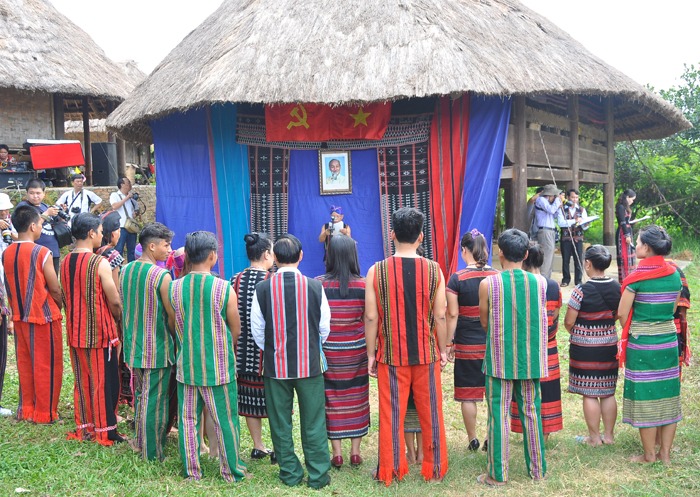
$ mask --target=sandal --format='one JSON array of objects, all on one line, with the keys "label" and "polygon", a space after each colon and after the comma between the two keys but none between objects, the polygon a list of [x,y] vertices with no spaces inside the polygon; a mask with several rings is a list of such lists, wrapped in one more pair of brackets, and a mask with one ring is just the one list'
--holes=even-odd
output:
[{"label": "sandal", "polygon": [[476,451],[479,449],[480,445],[478,438],[474,438],[469,442],[468,449],[470,451]]},{"label": "sandal", "polygon": [[487,452],[488,450],[488,439],[486,440],[484,440],[481,450],[484,452]]}]

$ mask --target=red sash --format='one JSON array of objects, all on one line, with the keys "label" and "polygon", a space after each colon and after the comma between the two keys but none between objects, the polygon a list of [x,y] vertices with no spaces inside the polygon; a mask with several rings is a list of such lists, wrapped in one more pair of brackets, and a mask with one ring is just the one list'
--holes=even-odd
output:
[{"label": "red sash", "polygon": [[[621,292],[623,295],[627,286],[636,282],[668,276],[676,272],[675,268],[664,260],[663,256],[654,256],[645,259],[639,263],[637,269],[625,278],[621,287]],[[631,325],[633,314],[633,306],[630,310],[628,317],[623,327],[621,338],[618,344],[618,352],[617,356],[620,366],[624,365],[626,358],[626,351],[629,340],[629,330]],[[659,266],[655,269],[651,270],[641,270],[646,266]]]}]

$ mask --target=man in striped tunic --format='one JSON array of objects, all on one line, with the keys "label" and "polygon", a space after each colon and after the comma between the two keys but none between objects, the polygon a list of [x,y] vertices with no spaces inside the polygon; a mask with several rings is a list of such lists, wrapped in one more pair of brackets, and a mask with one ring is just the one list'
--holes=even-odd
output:
[{"label": "man in striped tunic", "polygon": [[66,313],[66,330],[74,377],[74,399],[76,430],[66,435],[69,440],[92,440],[107,447],[124,440],[117,431],[116,410],[119,398],[118,351],[119,338],[116,321],[121,318],[121,303],[110,265],[106,259],[93,252],[102,245],[102,221],[96,214],[80,213],[73,218],[71,232],[76,241],[74,250],[65,257],[61,265],[61,282]]},{"label": "man in striped tunic", "polygon": [[238,481],[246,476],[246,467],[240,456],[240,429],[237,406],[237,392],[234,344],[240,333],[240,320],[235,293],[228,282],[211,274],[211,270],[217,262],[218,243],[215,235],[204,230],[187,234],[185,245],[185,253],[191,272],[170,284],[170,302],[174,310],[176,334],[178,344],[176,358],[179,422],[179,449],[184,467],[184,477],[193,480],[200,480],[202,476],[199,454],[199,424],[205,404],[211,416],[219,446],[220,475],[228,482]]},{"label": "man in striped tunic", "polygon": [[19,380],[19,403],[16,418],[37,423],[52,423],[58,419],[58,403],[62,384],[63,364],[61,293],[50,250],[35,243],[41,237],[43,220],[34,206],[17,206],[12,215],[12,224],[18,232],[18,240],[7,248],[2,256],[6,280],[7,296],[15,328],[16,361]]},{"label": "man in striped tunic", "polygon": [[379,460],[375,478],[389,486],[394,478],[401,480],[408,472],[408,465],[404,451],[404,425],[409,395],[413,393],[422,434],[424,456],[421,473],[426,481],[441,481],[448,469],[447,449],[442,408],[441,371],[447,363],[446,346],[446,310],[445,281],[438,264],[417,255],[416,250],[423,240],[424,215],[418,209],[405,207],[393,213],[391,237],[395,248],[395,255],[376,264],[367,272],[365,302],[366,343],[370,376],[378,378],[379,402]]},{"label": "man in striped tunic", "polygon": [[293,486],[302,482],[304,471],[295,453],[292,432],[292,409],[295,390],[298,399],[302,445],[308,474],[308,485],[316,490],[330,484],[330,459],[326,432],[324,374],[327,367],[321,346],[330,333],[330,308],[320,281],[305,277],[297,270],[303,256],[301,242],[294,235],[287,234],[278,238],[272,248],[279,271],[270,278],[257,284],[251,310],[251,332],[256,343],[263,352],[263,371],[265,394],[272,440],[280,469],[279,477],[285,485]]},{"label": "man in striped tunic", "polygon": [[503,272],[483,279],[479,287],[479,308],[481,325],[487,330],[486,347],[483,368],[486,379],[486,398],[488,406],[488,473],[479,476],[476,481],[488,485],[504,485],[508,478],[509,433],[510,422],[510,404],[514,392],[523,429],[526,462],[530,476],[537,481],[544,478],[546,469],[539,379],[548,375],[547,350],[546,280],[540,276],[522,270],[523,260],[527,257],[529,240],[525,233],[516,229],[510,229],[503,232],[498,239],[499,257]]},{"label": "man in striped tunic", "polygon": [[173,232],[161,223],[150,223],[141,231],[139,240],[143,248],[141,257],[125,266],[121,272],[120,285],[123,304],[124,360],[132,371],[135,395],[134,403],[136,440],[134,446],[145,460],[163,460],[168,424],[170,377],[175,360],[174,353],[174,315],[169,299],[169,285],[172,280],[169,271],[156,265],[158,261],[165,261],[171,251]]}]

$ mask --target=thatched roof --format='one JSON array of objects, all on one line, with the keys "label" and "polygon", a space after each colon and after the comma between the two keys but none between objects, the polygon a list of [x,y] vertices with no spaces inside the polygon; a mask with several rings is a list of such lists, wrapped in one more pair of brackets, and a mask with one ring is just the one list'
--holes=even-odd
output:
[{"label": "thatched roof", "polygon": [[680,111],[598,58],[553,23],[514,0],[225,0],[219,9],[188,35],[110,117],[106,124],[130,139],[149,140],[148,121],[174,112],[218,102],[244,102],[263,103],[300,102],[335,103],[359,101],[381,101],[435,95],[455,95],[467,91],[485,95],[550,94],[573,94],[615,98],[616,130],[627,130],[616,139],[663,137],[690,126]]},{"label": "thatched roof", "polygon": [[86,96],[116,101],[122,101],[138,83],[133,67],[123,68],[108,58],[103,51],[86,33],[58,11],[47,0],[0,0],[0,87],[51,93],[59,93],[70,96]]}]

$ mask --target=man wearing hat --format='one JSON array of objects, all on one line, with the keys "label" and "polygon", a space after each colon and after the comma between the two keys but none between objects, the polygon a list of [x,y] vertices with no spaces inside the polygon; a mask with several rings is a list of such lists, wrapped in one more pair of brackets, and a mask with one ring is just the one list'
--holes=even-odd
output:
[{"label": "man wearing hat", "polygon": [[325,260],[325,254],[327,251],[332,236],[342,234],[351,237],[351,230],[349,225],[343,221],[344,217],[342,210],[342,207],[333,205],[330,208],[331,221],[323,225],[318,241],[324,243],[325,252],[324,253],[324,262]]},{"label": "man wearing hat", "polygon": [[85,176],[81,173],[71,174],[73,189],[65,192],[59,198],[57,202],[58,205],[64,206],[71,218],[75,217],[78,213],[85,212],[94,212],[99,204],[103,201],[98,195],[91,191],[84,189]]},{"label": "man wearing hat", "polygon": [[[12,320],[8,320],[9,309],[6,307],[4,288],[5,288],[4,275],[4,269],[2,264],[0,264],[0,335],[0,400],[2,399],[2,395],[7,356],[7,342],[8,330],[11,332],[13,328]],[[8,195],[4,193],[0,193],[0,229],[2,232],[2,237],[0,237],[0,257],[11,241],[17,237],[17,232],[12,228],[10,217],[10,210],[14,207]],[[0,403],[0,416],[5,417],[14,415],[10,409],[4,408]]]},{"label": "man wearing hat", "polygon": [[554,184],[547,184],[544,188],[535,203],[535,223],[537,227],[537,240],[543,251],[544,255],[544,260],[541,270],[541,274],[547,278],[551,278],[553,260],[555,245],[555,235],[557,228],[556,221],[558,217],[558,213],[561,208],[562,202],[559,196],[561,192]]}]

